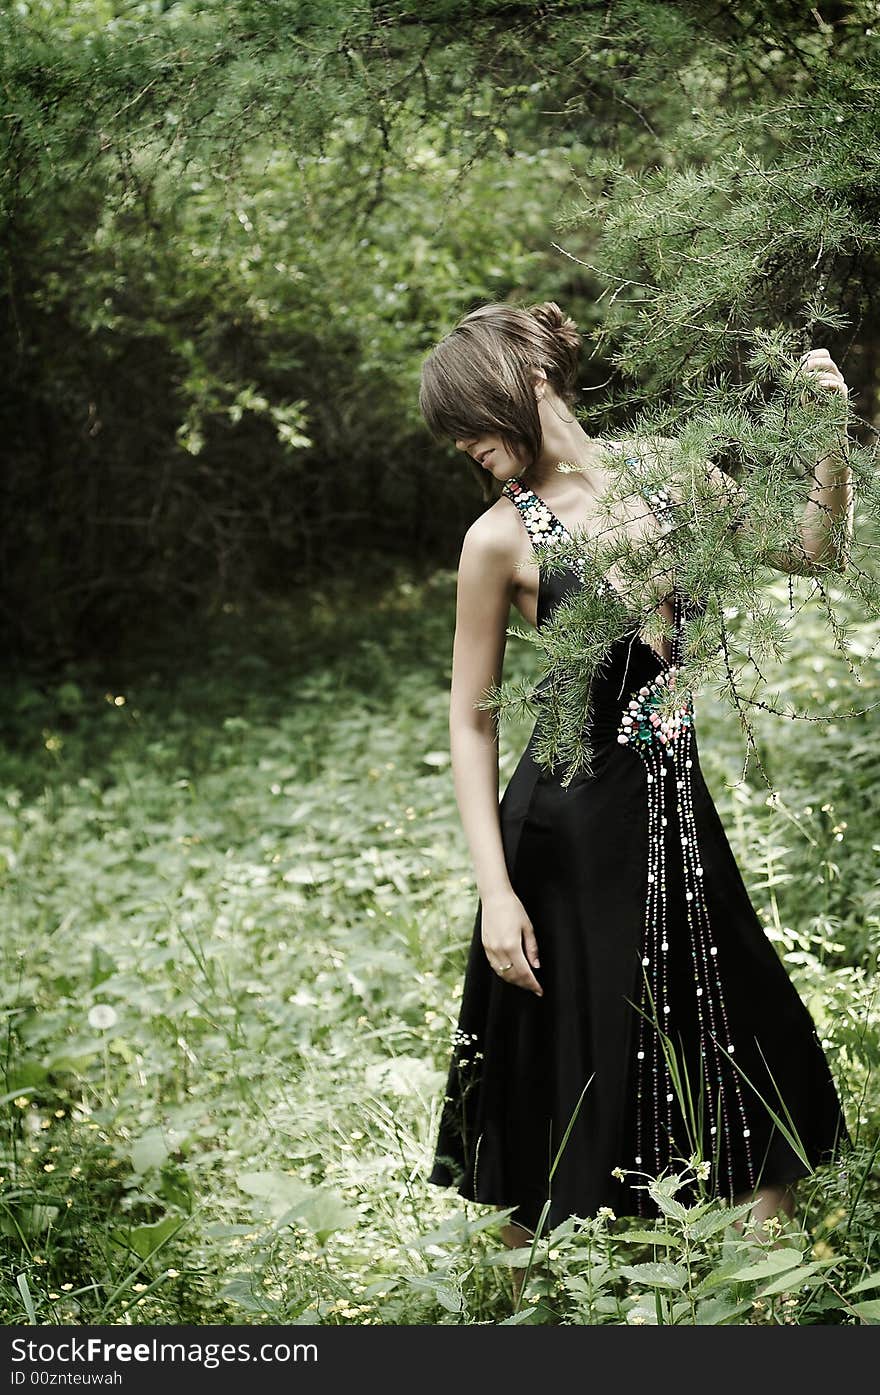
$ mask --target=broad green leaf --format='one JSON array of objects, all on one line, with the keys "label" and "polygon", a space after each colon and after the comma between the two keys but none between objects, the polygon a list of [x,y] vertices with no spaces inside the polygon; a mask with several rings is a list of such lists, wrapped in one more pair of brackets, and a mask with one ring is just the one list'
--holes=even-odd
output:
[{"label": "broad green leaf", "polygon": [[508,1326],[515,1325],[522,1325],[530,1322],[532,1317],[537,1311],[536,1306],[532,1305],[521,1309],[507,1318],[498,1323],[499,1326],[504,1325]]},{"label": "broad green leaf", "polygon": [[405,1283],[412,1289],[432,1296],[449,1312],[461,1312],[462,1302],[461,1295],[452,1288],[449,1283],[448,1275],[440,1273],[423,1275],[406,1275],[402,1276]]},{"label": "broad green leaf", "polygon": [[851,1305],[858,1314],[862,1319],[871,1324],[880,1323],[880,1299],[873,1299]]},{"label": "broad green leaf", "polygon": [[263,1210],[275,1215],[280,1215],[310,1196],[313,1189],[298,1178],[282,1173],[270,1171],[242,1173],[237,1178],[237,1184],[243,1191],[264,1203]]},{"label": "broad green leaf", "polygon": [[688,1282],[688,1270],[683,1266],[665,1262],[648,1263],[629,1266],[621,1266],[620,1272],[634,1283],[651,1287],[675,1290],[680,1289]]},{"label": "broad green leaf", "polygon": [[791,1269],[803,1261],[803,1252],[789,1246],[770,1251],[766,1257],[734,1272],[730,1277],[735,1281],[753,1281],[771,1277],[787,1269]]},{"label": "broad green leaf", "polygon": [[677,1220],[686,1221],[690,1214],[689,1209],[674,1199],[674,1193],[682,1188],[683,1183],[676,1174],[656,1180],[648,1186],[648,1193],[665,1215]]},{"label": "broad green leaf", "polygon": [[696,1296],[702,1298],[710,1295],[717,1289],[731,1284],[735,1281],[734,1276],[741,1267],[741,1261],[738,1256],[722,1261],[699,1281],[694,1290]]},{"label": "broad green leaf", "polygon": [[752,1310],[752,1304],[751,1300],[735,1303],[720,1297],[714,1297],[702,1301],[697,1304],[696,1319],[698,1325],[722,1325]]},{"label": "broad green leaf", "polygon": [[398,1285],[404,1281],[402,1277],[398,1275],[389,1275],[376,1280],[366,1286],[363,1291],[363,1299],[369,1299],[383,1293],[388,1293],[394,1290]]},{"label": "broad green leaf", "polygon": [[264,1298],[254,1292],[254,1283],[253,1276],[247,1273],[232,1276],[219,1288],[222,1296],[242,1307],[247,1311],[254,1313],[266,1313],[266,1303]]},{"label": "broad green leaf", "polygon": [[360,1221],[360,1213],[348,1204],[336,1193],[327,1187],[314,1190],[310,1196],[294,1206],[277,1224],[281,1225],[287,1223],[288,1217],[302,1220],[316,1235],[323,1244],[332,1232],[352,1228]]},{"label": "broad green leaf", "polygon": [[[490,1267],[525,1268],[529,1263],[532,1246],[528,1245],[509,1247],[489,1254],[480,1263],[485,1266]],[[535,1263],[539,1263],[542,1257],[540,1249],[535,1255]]]},{"label": "broad green leaf", "polygon": [[723,1231],[736,1220],[746,1215],[752,1208],[752,1201],[733,1208],[727,1208],[722,1212],[713,1210],[692,1220],[687,1223],[687,1232],[690,1238],[698,1240],[705,1240]]},{"label": "broad green leaf", "polygon": [[155,1128],[147,1131],[131,1145],[130,1152],[135,1173],[141,1175],[151,1170],[160,1168],[167,1158],[169,1151],[164,1129]]},{"label": "broad green leaf", "polygon": [[659,1195],[655,1198],[659,1207],[666,1216],[676,1220],[686,1221],[688,1216],[688,1211],[686,1207],[673,1198],[661,1195]]},{"label": "broad green leaf", "polygon": [[[454,1245],[460,1243],[468,1235],[467,1220],[462,1211],[452,1215],[442,1222],[440,1226],[415,1238],[409,1242],[413,1248],[421,1250],[431,1246]],[[487,1227],[495,1222],[495,1215],[479,1218]]]},{"label": "broad green leaf", "polygon": [[681,1247],[684,1242],[682,1238],[674,1235],[667,1231],[661,1230],[652,1231],[646,1230],[632,1230],[621,1233],[620,1239],[625,1242],[654,1244],[664,1246],[672,1246]]},{"label": "broad green leaf", "polygon": [[183,1225],[179,1217],[168,1216],[154,1223],[135,1227],[125,1237],[131,1246],[141,1258],[146,1259]]},{"label": "broad green leaf", "polygon": [[793,1293],[807,1280],[818,1273],[821,1269],[827,1266],[827,1262],[817,1261],[810,1264],[796,1267],[787,1271],[759,1290],[758,1296],[766,1297],[789,1291]]}]

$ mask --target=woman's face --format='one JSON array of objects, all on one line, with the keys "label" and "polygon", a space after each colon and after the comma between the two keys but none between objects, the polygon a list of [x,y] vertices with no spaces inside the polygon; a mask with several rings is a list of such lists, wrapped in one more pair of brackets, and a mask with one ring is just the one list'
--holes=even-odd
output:
[{"label": "woman's face", "polygon": [[455,447],[470,454],[481,467],[500,481],[505,481],[519,474],[523,468],[522,462],[512,455],[499,436],[487,433],[476,437],[465,438],[461,437],[455,440]]}]

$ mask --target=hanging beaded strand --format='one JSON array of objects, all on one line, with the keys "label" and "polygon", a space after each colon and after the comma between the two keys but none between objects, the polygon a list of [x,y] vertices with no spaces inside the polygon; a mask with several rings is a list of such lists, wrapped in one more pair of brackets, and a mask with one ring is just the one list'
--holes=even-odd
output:
[{"label": "hanging beaded strand", "polygon": [[[646,1016],[651,1000],[658,1028],[653,1035],[653,1109],[655,1170],[660,1171],[659,1122],[664,1102],[666,1106],[667,1145],[666,1166],[671,1162],[672,1137],[671,1104],[673,1096],[667,1067],[662,1079],[658,1067],[661,1031],[669,1037],[671,1007],[666,990],[666,954],[668,950],[665,864],[667,818],[664,813],[665,777],[674,773],[684,881],[684,893],[699,1026],[701,1075],[709,1116],[709,1135],[723,1159],[729,1197],[734,1193],[732,1138],[725,1086],[725,1061],[735,1053],[724,999],[717,946],[713,939],[703,883],[704,869],[700,861],[692,785],[694,713],[691,697],[676,707],[668,720],[657,711],[665,691],[674,690],[683,648],[682,594],[674,591],[672,660],[652,682],[642,686],[623,712],[618,728],[618,742],[635,750],[646,766],[648,817],[648,857],[645,929],[641,965],[651,970],[650,977],[643,973],[636,1061],[637,1132],[634,1162],[637,1168],[644,1166],[642,1120],[644,1105]],[[727,1062],[745,1153],[749,1188],[756,1184],[747,1111],[735,1066]],[[655,894],[656,867],[662,867],[660,904]],[[639,1214],[645,1214],[644,1190],[639,1191]],[[656,945],[659,938],[662,958],[658,966]]]},{"label": "hanging beaded strand", "polygon": [[[643,971],[636,1056],[636,1149],[633,1161],[638,1169],[646,1165],[643,1126],[647,1106],[645,1086],[646,1041],[650,1018],[654,1018],[657,1028],[651,1038],[651,1117],[654,1173],[658,1173],[672,1161],[672,1108],[674,1093],[669,1064],[660,1034],[669,1037],[673,1010],[669,990],[668,957],[670,948],[668,918],[667,837],[664,831],[668,825],[666,779],[673,765],[664,759],[678,731],[690,718],[687,704],[680,706],[669,721],[656,710],[666,691],[674,689],[676,665],[660,659],[666,670],[630,698],[619,723],[617,740],[636,749],[645,764],[647,797],[647,887],[641,965]],[[680,595],[674,593],[673,660],[677,657],[677,640],[680,633]],[[665,1116],[666,1147],[661,1148],[661,1117]],[[644,1214],[644,1192],[639,1192],[639,1214]]]},{"label": "hanging beaded strand", "polygon": [[[710,1037],[714,1051],[715,1075],[725,1148],[727,1190],[731,1201],[734,1195],[733,1156],[730,1145],[731,1127],[728,1116],[723,1077],[726,1069],[731,1081],[746,1160],[749,1188],[755,1187],[756,1178],[750,1142],[750,1127],[736,1065],[727,1059],[735,1054],[723,993],[718,948],[712,941],[712,933],[703,881],[704,870],[699,858],[691,776],[693,762],[690,752],[693,731],[689,728],[678,754],[682,778],[677,781],[680,791],[679,814],[688,834],[682,836],[687,889],[685,893],[692,952],[695,962],[699,953],[696,993],[699,1010],[704,992],[708,1005]],[[701,1056],[704,1060],[708,1094],[711,1101],[711,1091],[708,1087],[708,1059],[705,1052],[705,1029],[700,1012]],[[717,1117],[711,1117],[710,1136],[716,1138]]]}]

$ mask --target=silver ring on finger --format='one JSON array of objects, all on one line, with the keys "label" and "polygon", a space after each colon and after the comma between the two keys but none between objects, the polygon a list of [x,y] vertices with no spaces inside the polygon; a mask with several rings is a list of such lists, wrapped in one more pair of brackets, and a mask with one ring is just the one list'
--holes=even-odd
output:
[{"label": "silver ring on finger", "polygon": [[508,971],[513,967],[513,962],[508,963],[508,964],[498,967],[497,972],[502,974]]}]

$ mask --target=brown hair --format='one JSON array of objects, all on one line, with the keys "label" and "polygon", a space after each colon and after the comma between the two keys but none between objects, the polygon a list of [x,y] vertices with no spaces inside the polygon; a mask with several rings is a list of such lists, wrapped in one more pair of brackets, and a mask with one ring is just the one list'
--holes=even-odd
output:
[{"label": "brown hair", "polygon": [[[535,461],[542,447],[542,433],[531,372],[541,366],[551,386],[564,401],[573,406],[581,338],[576,325],[552,300],[521,309],[505,302],[484,304],[466,314],[431,351],[422,365],[419,407],[431,433],[438,440],[470,439],[485,434],[498,434],[509,451],[527,467]],[[486,501],[491,498],[493,481],[475,461],[470,463]]]}]

